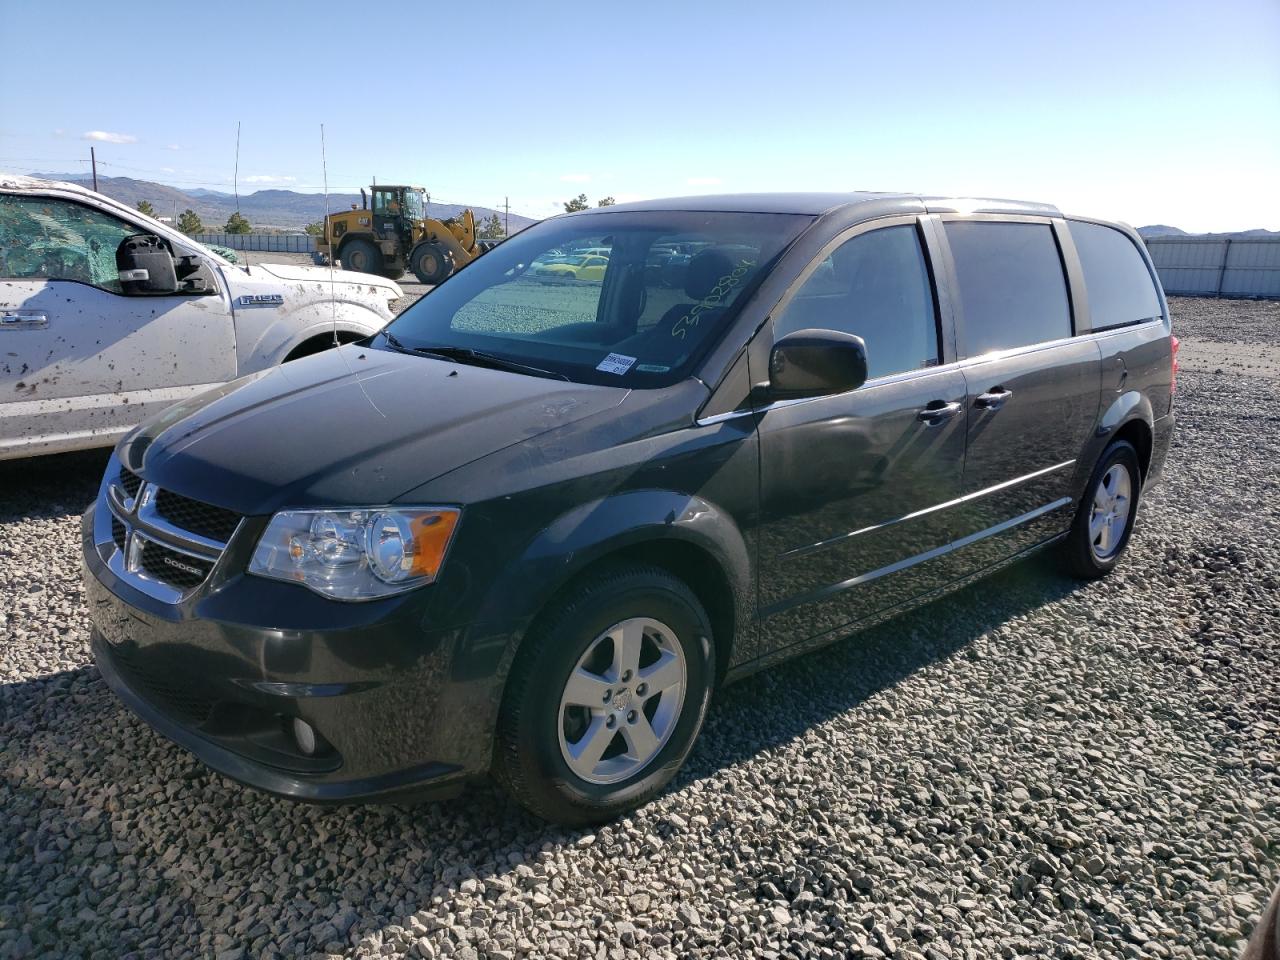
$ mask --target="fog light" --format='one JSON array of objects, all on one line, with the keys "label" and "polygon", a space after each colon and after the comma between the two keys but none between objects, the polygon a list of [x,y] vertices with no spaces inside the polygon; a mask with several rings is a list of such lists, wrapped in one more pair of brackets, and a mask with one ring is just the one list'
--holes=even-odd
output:
[{"label": "fog light", "polygon": [[310,724],[299,718],[294,718],[292,722],[292,732],[299,749],[305,755],[310,756],[315,754],[318,746],[318,740],[316,731]]}]

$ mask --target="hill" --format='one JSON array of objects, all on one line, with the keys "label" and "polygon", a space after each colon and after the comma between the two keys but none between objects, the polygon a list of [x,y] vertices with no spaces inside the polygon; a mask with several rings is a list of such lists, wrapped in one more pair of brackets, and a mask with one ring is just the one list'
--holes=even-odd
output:
[{"label": "hill", "polygon": [[[211,231],[218,229],[237,208],[235,197],[228,193],[204,189],[186,190],[154,182],[123,177],[100,177],[98,181],[100,192],[132,207],[142,200],[150,202],[160,216],[172,216],[188,208],[193,209]],[[326,211],[324,194],[302,193],[288,190],[268,189],[240,195],[239,211],[256,229],[277,230],[301,230],[306,224],[322,219]],[[328,198],[328,211],[336,212],[361,203],[360,194],[331,193]],[[444,218],[458,215],[466,206],[432,202],[428,211],[433,217]],[[93,182],[83,174],[37,173],[31,175],[85,184]],[[537,221],[512,213],[509,218],[511,232],[516,232]],[[484,220],[496,212],[501,220],[502,213],[491,208],[470,204],[478,220]]]},{"label": "hill", "polygon": [[1280,237],[1280,231],[1275,231],[1259,228],[1241,231],[1221,233],[1210,233],[1192,234],[1178,228],[1161,224],[1139,227],[1137,231],[1143,239],[1152,239],[1162,237],[1184,237],[1208,239],[1274,237]]}]

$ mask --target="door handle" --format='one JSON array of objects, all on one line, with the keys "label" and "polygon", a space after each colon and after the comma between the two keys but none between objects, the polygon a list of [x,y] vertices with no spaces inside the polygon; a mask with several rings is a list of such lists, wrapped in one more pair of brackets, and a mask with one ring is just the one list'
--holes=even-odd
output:
[{"label": "door handle", "polygon": [[48,319],[46,315],[32,312],[5,312],[0,317],[0,329],[43,327],[48,326]]},{"label": "door handle", "polygon": [[938,425],[949,420],[958,414],[962,408],[959,402],[946,402],[939,399],[931,402],[923,409],[918,412],[917,419],[930,426]]},{"label": "door handle", "polygon": [[978,396],[974,401],[975,407],[987,409],[997,410],[1012,397],[1013,392],[1007,388],[997,387],[992,390]]}]

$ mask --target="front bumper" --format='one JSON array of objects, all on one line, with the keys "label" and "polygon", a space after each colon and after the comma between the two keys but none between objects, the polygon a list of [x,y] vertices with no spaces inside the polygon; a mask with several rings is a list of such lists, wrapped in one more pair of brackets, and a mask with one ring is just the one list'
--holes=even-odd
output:
[{"label": "front bumper", "polygon": [[[458,792],[466,779],[485,773],[491,749],[491,728],[476,719],[486,712],[474,708],[493,699],[493,679],[450,680],[452,655],[458,639],[455,631],[431,631],[421,592],[367,604],[338,604],[297,586],[238,574],[212,577],[204,587],[179,603],[167,603],[139,591],[112,570],[96,527],[106,509],[101,499],[83,517],[82,538],[86,594],[92,623],[92,649],[104,679],[124,703],[149,724],[214,769],[245,784],[294,799],[317,802],[390,799],[405,795],[443,796]],[[328,748],[305,756],[290,733],[293,718],[305,719],[327,742]]]}]

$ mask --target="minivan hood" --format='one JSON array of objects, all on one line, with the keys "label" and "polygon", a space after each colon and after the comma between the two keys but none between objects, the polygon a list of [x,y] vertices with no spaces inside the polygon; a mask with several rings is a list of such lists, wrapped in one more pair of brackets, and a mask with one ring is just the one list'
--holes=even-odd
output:
[{"label": "minivan hood", "polygon": [[267,515],[285,507],[327,505],[357,506],[381,504],[478,458],[620,404],[628,389],[572,383],[350,345],[266,370],[175,405],[125,439],[118,450],[123,463],[161,487],[247,515]]}]

